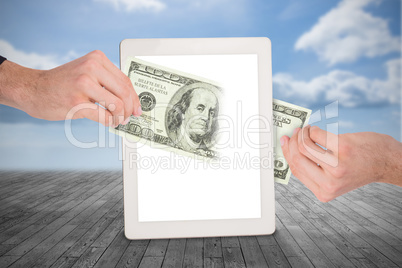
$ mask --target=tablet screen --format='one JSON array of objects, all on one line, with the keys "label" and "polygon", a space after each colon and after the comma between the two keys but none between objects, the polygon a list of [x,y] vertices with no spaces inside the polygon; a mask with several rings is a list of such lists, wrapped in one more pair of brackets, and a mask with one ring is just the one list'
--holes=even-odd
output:
[{"label": "tablet screen", "polygon": [[149,222],[199,220],[244,219],[261,218],[261,194],[260,165],[263,160],[260,151],[261,146],[271,146],[260,144],[259,133],[264,130],[269,132],[269,122],[259,117],[258,63],[256,54],[234,54],[232,55],[210,55],[142,56],[138,58],[146,61],[206,78],[217,82],[223,86],[224,109],[227,116],[220,124],[222,135],[219,149],[222,154],[218,162],[209,162],[175,154],[164,150],[151,148],[147,145],[137,144],[137,155],[136,161],[138,176],[138,222]]}]

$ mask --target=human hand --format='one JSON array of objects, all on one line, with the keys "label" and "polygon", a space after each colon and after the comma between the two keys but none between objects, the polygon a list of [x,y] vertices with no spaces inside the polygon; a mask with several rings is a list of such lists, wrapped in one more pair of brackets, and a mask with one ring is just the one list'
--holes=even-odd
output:
[{"label": "human hand", "polygon": [[[291,138],[285,136],[281,137],[281,143],[283,152],[293,174],[313,192],[320,201],[327,202],[347,192],[372,182],[385,182],[402,186],[402,143],[387,135],[370,132],[352,133],[336,135],[332,133],[325,131],[315,126],[307,126],[302,129],[297,128]],[[322,148],[316,144],[320,145],[327,149]]]},{"label": "human hand", "polygon": [[[100,51],[94,51],[82,57],[53,69],[49,70],[35,70],[23,67],[6,60],[1,66],[0,89],[0,103],[8,105],[22,110],[34,117],[49,120],[58,120],[86,118],[96,121],[106,126],[116,126],[122,123],[127,123],[130,115],[138,115],[142,113],[138,97],[129,78],[125,75]],[[104,108],[94,103],[100,103]]]}]

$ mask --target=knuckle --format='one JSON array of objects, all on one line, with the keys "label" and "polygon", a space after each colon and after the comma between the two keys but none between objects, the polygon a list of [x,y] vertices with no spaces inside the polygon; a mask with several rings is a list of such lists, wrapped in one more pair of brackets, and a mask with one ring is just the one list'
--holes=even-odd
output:
[{"label": "knuckle", "polygon": [[343,178],[346,174],[347,170],[344,166],[340,165],[339,165],[331,171],[332,176],[338,179]]},{"label": "knuckle", "polygon": [[101,58],[105,57],[105,55],[102,51],[98,50],[95,50],[93,51],[88,54],[90,57]]},{"label": "knuckle", "polygon": [[340,187],[338,182],[333,180],[328,180],[325,184],[321,186],[324,192],[328,195],[333,195],[339,191]]},{"label": "knuckle", "polygon": [[318,193],[316,194],[315,195],[320,202],[326,203],[332,200],[334,198],[329,195],[325,193]]},{"label": "knuckle", "polygon": [[340,145],[339,143],[339,147],[338,151],[339,155],[346,156],[346,155],[350,155],[352,148],[349,144],[345,143],[341,143]]},{"label": "knuckle", "polygon": [[123,81],[127,86],[128,88],[132,88],[132,84],[131,80],[128,76],[124,75],[122,79],[123,79]]},{"label": "knuckle", "polygon": [[121,96],[124,101],[129,101],[131,97],[131,92],[129,90],[125,89],[123,89],[121,93]]},{"label": "knuckle", "polygon": [[114,113],[117,114],[122,114],[122,113],[124,110],[124,104],[122,100],[118,99],[116,99],[113,104],[115,105]]},{"label": "knuckle", "polygon": [[87,72],[92,72],[97,69],[99,68],[99,64],[97,60],[93,58],[89,58],[84,61],[83,60],[82,66],[83,70]]},{"label": "knuckle", "polygon": [[89,75],[85,74],[83,74],[79,75],[76,79],[76,84],[79,88],[83,89],[81,88],[87,88],[89,87],[91,83],[91,79]]}]

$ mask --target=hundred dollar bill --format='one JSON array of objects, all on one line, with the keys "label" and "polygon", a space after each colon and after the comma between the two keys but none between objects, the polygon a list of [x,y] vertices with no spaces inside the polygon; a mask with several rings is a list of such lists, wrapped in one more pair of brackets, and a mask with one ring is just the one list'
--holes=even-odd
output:
[{"label": "hundred dollar bill", "polygon": [[218,124],[217,119],[219,113],[223,89],[216,82],[197,76],[144,61],[134,57],[129,57],[124,72],[130,79],[138,95],[143,113],[138,117],[131,116],[128,124],[119,126],[115,128],[111,128],[110,131],[134,141],[143,143],[155,148],[159,148],[187,156],[208,159],[219,158],[219,152],[214,148],[217,141]]},{"label": "hundred dollar bill", "polygon": [[283,184],[288,184],[291,174],[289,166],[283,154],[280,144],[280,138],[284,135],[291,137],[295,128],[299,127],[301,128],[307,125],[311,114],[311,110],[292,104],[280,100],[274,99],[273,101],[273,122],[276,138],[274,135],[274,140],[276,141],[274,151],[275,155],[274,166],[274,176],[275,182]]}]

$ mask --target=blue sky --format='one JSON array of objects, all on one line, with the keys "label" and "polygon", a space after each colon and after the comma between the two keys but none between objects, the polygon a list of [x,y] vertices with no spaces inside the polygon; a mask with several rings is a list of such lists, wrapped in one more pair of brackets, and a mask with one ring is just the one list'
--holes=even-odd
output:
[{"label": "blue sky", "polygon": [[[1,15],[0,20],[0,54],[22,65],[33,68],[49,69],[74,59],[96,49],[102,50],[113,63],[118,64],[120,41],[127,38],[230,37],[266,36],[272,40],[274,97],[312,109],[316,116],[321,115],[320,127],[325,127],[328,123],[338,123],[338,133],[369,131],[374,131],[388,134],[401,141],[401,14],[401,0],[307,0],[303,1],[291,0],[276,1],[256,0],[206,0],[202,1],[168,0],[120,0],[26,1],[20,0],[10,1],[0,0]],[[49,122],[32,118],[20,111],[0,105],[0,169],[120,169],[118,138],[96,123],[85,119],[72,122],[73,133],[79,141],[97,143],[93,148],[77,148],[66,136],[63,122]],[[324,112],[326,107],[334,107],[334,102],[338,108],[337,117],[328,119]],[[99,138],[106,138],[107,142],[103,143]]]}]

